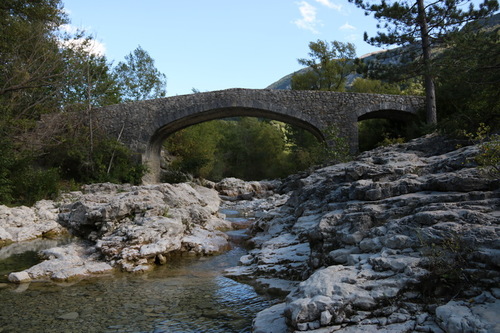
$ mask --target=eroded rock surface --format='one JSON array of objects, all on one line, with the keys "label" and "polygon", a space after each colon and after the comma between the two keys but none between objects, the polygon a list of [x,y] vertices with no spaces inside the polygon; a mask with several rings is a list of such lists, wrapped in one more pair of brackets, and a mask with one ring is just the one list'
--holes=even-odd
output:
[{"label": "eroded rock surface", "polygon": [[[499,327],[490,313],[498,306],[498,287],[500,283],[500,201],[499,180],[486,177],[476,166],[473,158],[478,151],[476,145],[457,149],[455,144],[432,135],[400,145],[382,148],[361,154],[355,161],[323,168],[301,177],[293,176],[281,188],[291,196],[285,204],[264,214],[254,225],[252,242],[256,247],[241,259],[241,266],[227,271],[230,276],[262,279],[267,277],[302,281],[287,297],[283,305],[258,317],[258,327],[265,327],[264,318],[268,321],[268,331],[284,317],[290,330],[322,332],[445,332],[488,332]],[[453,314],[458,306],[468,319],[458,319]],[[448,303],[453,298],[463,303]],[[479,297],[485,292],[492,297]]]},{"label": "eroded rock surface", "polygon": [[63,233],[66,230],[57,222],[57,218],[59,210],[54,202],[47,200],[38,201],[33,207],[27,207],[23,206],[17,207],[8,207],[0,204],[0,246],[11,243],[25,241],[35,239],[43,236]]},{"label": "eroded rock surface", "polygon": [[[228,246],[227,235],[220,230],[231,228],[230,223],[219,216],[218,212],[220,201],[217,191],[200,186],[187,184],[139,186],[108,184],[87,185],[83,191],[73,192],[65,194],[60,202],[47,206],[53,207],[51,219],[47,217],[47,225],[39,230],[67,230],[85,242],[42,251],[42,256],[47,260],[25,271],[10,274],[9,280],[19,283],[47,279],[59,281],[107,272],[115,268],[131,272],[140,272],[149,270],[156,264],[163,264],[169,255],[180,253],[203,255],[215,254],[226,250]],[[13,208],[6,222],[7,227],[16,223],[15,213],[27,211],[28,217],[23,221],[28,225],[31,217],[31,230],[38,225],[37,220],[31,216],[36,212],[36,205],[34,209],[24,208]],[[11,234],[20,235],[25,229],[11,229],[3,227]]]}]

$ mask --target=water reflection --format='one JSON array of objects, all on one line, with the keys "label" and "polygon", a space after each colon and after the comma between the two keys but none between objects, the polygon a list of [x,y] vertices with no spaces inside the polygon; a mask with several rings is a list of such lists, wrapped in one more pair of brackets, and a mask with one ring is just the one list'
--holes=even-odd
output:
[{"label": "water reflection", "polygon": [[172,259],[169,263],[146,274],[137,275],[118,273],[113,276],[87,280],[64,286],[51,283],[39,283],[17,287],[10,284],[0,284],[0,332],[250,332],[252,319],[258,311],[270,306],[270,301],[255,293],[253,288],[224,277],[222,273],[225,268],[237,265],[239,258],[247,252],[242,248],[237,246],[223,255],[212,257],[188,257]]},{"label": "water reflection", "polygon": [[38,254],[39,251],[67,244],[73,240],[70,236],[64,236],[56,239],[37,239],[29,241],[14,243],[0,248],[0,283],[4,283],[8,281],[7,277],[10,272],[24,270],[40,262]]}]

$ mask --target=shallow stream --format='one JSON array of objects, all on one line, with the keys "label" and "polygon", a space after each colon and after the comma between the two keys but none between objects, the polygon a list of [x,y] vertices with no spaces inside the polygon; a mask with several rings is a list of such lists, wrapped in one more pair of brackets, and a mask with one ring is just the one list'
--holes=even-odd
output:
[{"label": "shallow stream", "polygon": [[[73,284],[35,283],[18,286],[0,281],[0,332],[250,332],[252,320],[256,313],[271,305],[271,300],[257,294],[251,286],[239,283],[223,276],[224,269],[238,264],[239,258],[247,252],[239,243],[244,236],[244,231],[236,230],[228,233],[233,240],[233,249],[221,255],[209,257],[182,257],[171,260],[167,265],[158,267],[148,273],[137,275],[122,273],[80,281]],[[32,265],[33,253],[16,253],[14,259],[0,259],[0,274],[5,274],[5,270],[22,270]],[[237,211],[223,211],[234,224],[247,225],[246,219],[239,216]],[[18,262],[21,266],[13,267],[13,262]]]}]

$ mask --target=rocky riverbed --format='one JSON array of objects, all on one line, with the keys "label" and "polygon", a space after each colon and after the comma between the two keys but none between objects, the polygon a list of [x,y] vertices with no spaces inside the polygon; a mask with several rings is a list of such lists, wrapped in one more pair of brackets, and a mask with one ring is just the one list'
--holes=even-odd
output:
[{"label": "rocky riverbed", "polygon": [[251,242],[256,247],[240,260],[241,265],[227,272],[235,279],[247,279],[278,289],[289,281],[298,281],[298,285],[289,292],[285,301],[259,313],[254,322],[254,332],[306,331],[319,333],[334,332],[500,332],[500,203],[499,179],[485,176],[473,161],[479,147],[471,146],[457,149],[455,143],[436,136],[428,136],[405,144],[377,149],[360,155],[355,161],[326,167],[307,174],[293,176],[284,182],[280,190],[290,198],[269,211],[254,223]]},{"label": "rocky riverbed", "polygon": [[83,277],[111,273],[117,270],[139,273],[151,270],[176,254],[207,255],[221,253],[228,248],[227,235],[222,232],[232,227],[219,212],[222,197],[230,207],[255,211],[257,218],[251,228],[251,251],[240,259],[240,265],[227,270],[226,275],[237,280],[247,281],[264,292],[285,295],[283,302],[259,313],[253,322],[255,332],[463,332],[500,332],[500,323],[497,315],[500,311],[500,181],[486,176],[476,165],[473,158],[478,152],[478,146],[457,147],[455,143],[436,136],[428,136],[403,144],[378,149],[361,154],[355,161],[330,166],[290,177],[282,182],[244,182],[229,178],[219,183],[135,186],[107,184],[95,184],[65,195],[58,201],[43,201],[32,207],[8,208],[0,205],[0,242],[4,244],[67,232],[78,237],[78,242],[41,251],[46,261],[20,272],[10,273],[9,280],[17,283],[42,280],[66,281]]}]

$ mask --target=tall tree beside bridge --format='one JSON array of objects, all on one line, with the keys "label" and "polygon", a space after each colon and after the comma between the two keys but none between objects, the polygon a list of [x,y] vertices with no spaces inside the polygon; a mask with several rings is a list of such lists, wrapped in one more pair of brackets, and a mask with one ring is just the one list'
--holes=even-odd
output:
[{"label": "tall tree beside bridge", "polygon": [[474,7],[471,0],[449,0],[443,1],[433,0],[429,1],[421,0],[379,0],[374,3],[368,0],[348,0],[364,10],[366,15],[372,14],[382,22],[378,24],[379,31],[375,37],[368,37],[365,32],[365,41],[375,46],[394,45],[402,46],[419,45],[421,64],[417,72],[424,77],[426,97],[426,119],[429,124],[437,124],[435,89],[434,85],[435,73],[431,51],[432,47],[437,43],[446,42],[446,37],[449,33],[457,31],[467,22],[489,15],[498,9],[498,0],[485,0],[478,8]]},{"label": "tall tree beside bridge", "polygon": [[312,90],[335,91],[344,91],[346,82],[349,75],[355,71],[357,66],[354,61],[356,55],[355,46],[351,43],[344,43],[336,41],[329,42],[320,40],[308,43],[310,48],[309,59],[302,58],[297,61],[302,65],[307,66],[310,70],[300,74],[295,74],[292,78],[292,89],[297,90]]},{"label": "tall tree beside bridge", "polygon": [[166,76],[155,67],[154,61],[147,51],[138,46],[135,50],[125,57],[125,62],[119,62],[114,71],[122,91],[124,101],[135,101],[166,97]]}]

